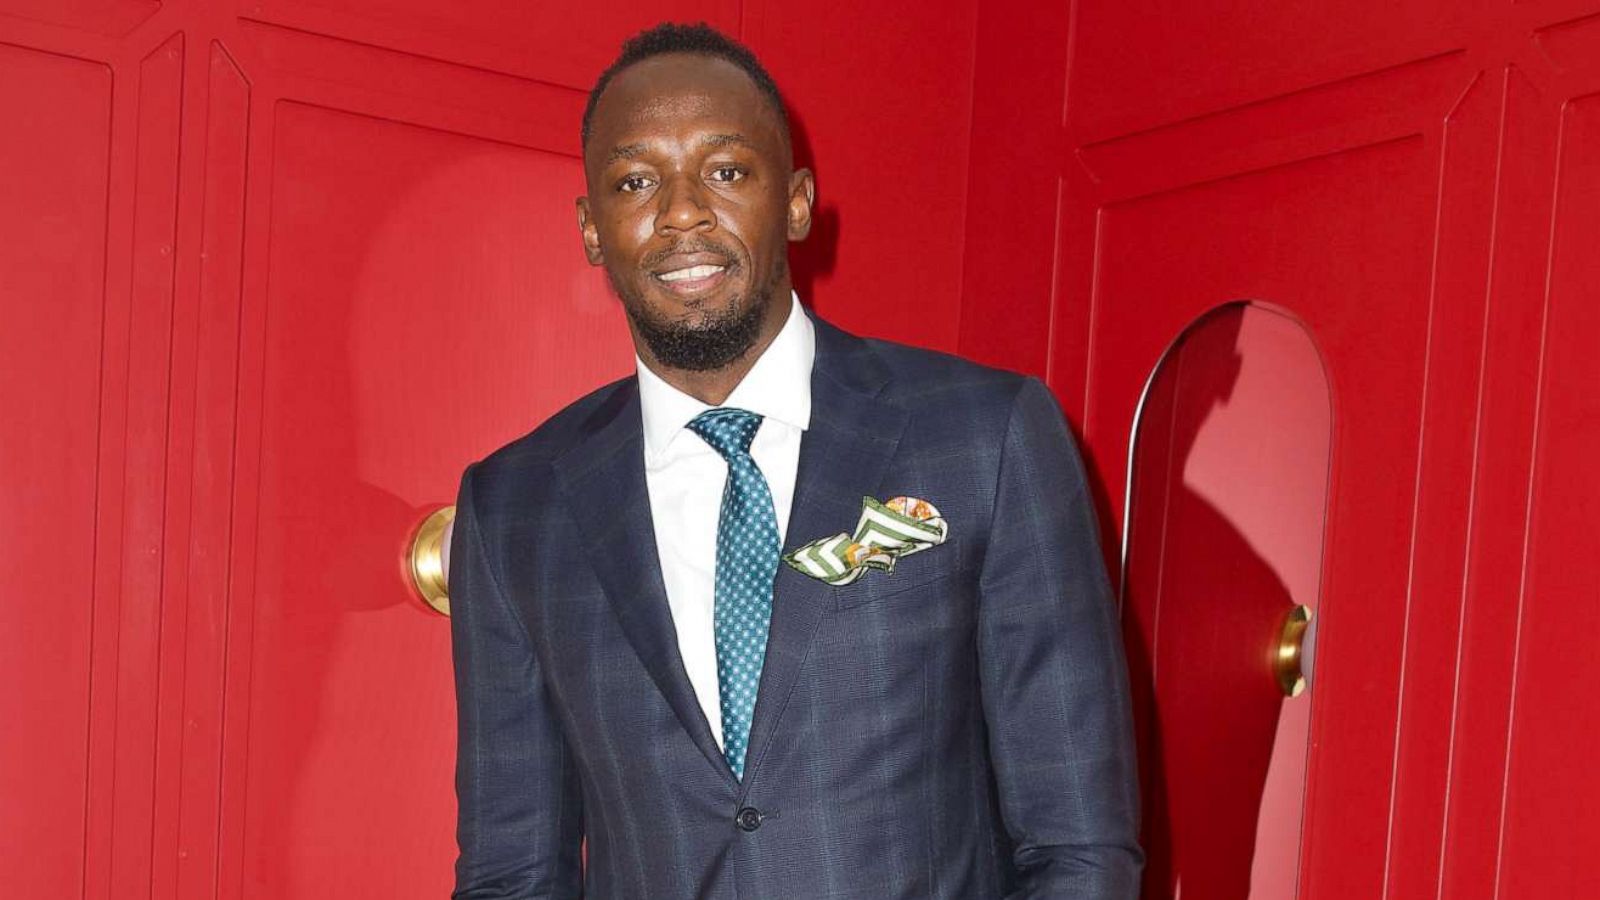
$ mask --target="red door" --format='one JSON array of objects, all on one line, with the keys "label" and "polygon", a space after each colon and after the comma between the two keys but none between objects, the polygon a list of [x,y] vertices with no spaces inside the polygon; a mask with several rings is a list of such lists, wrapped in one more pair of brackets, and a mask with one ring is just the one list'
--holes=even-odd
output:
[{"label": "red door", "polygon": [[[1318,606],[1319,630],[1301,825],[1293,836],[1300,897],[1594,897],[1600,876],[1589,857],[1600,841],[1600,780],[1581,752],[1600,732],[1585,686],[1600,603],[1600,546],[1594,526],[1600,482],[1588,464],[1598,432],[1595,222],[1600,221],[1600,11],[1593,2],[1153,3],[1088,0],[1068,6],[987,5],[980,35],[973,172],[1029,162],[1027,183],[973,180],[971,235],[1002,221],[1012,239],[1005,247],[971,244],[967,288],[1016,299],[1009,316],[963,318],[963,350],[1048,373],[1088,445],[1112,533],[1133,515],[1130,566],[1141,557],[1139,508],[1125,509],[1130,444],[1140,397],[1167,348],[1204,313],[1235,300],[1265,303],[1300,322],[1321,354],[1332,399]],[[1169,726],[1224,740],[1233,723],[1210,702],[1174,705],[1162,687],[1261,660],[1247,617],[1227,639],[1202,647],[1192,628],[1220,626],[1217,616],[1198,616],[1179,643],[1195,653],[1187,664],[1129,649]],[[1162,757],[1146,722],[1146,750],[1170,779],[1145,791],[1168,802],[1149,819],[1173,824],[1214,780],[1245,782],[1247,774]],[[1157,840],[1146,896],[1195,896],[1177,878],[1195,861]],[[1257,517],[1247,509],[1203,530],[1165,534],[1197,547]],[[1147,623],[1132,568],[1124,599],[1136,639]],[[1217,815],[1225,824],[1255,814],[1247,791]],[[1030,85],[1033,114],[999,104],[1019,84]],[[1242,767],[1262,753],[1257,742],[1233,755]],[[1205,555],[1182,563],[1203,573],[1218,559]]]},{"label": "red door", "polygon": [[[426,514],[453,497],[462,467],[633,364],[624,324],[600,274],[583,263],[572,200],[583,192],[577,128],[588,88],[625,36],[660,19],[706,20],[757,47],[794,103],[801,154],[823,173],[818,228],[795,264],[807,302],[849,327],[953,350],[958,323],[966,156],[928,106],[965,110],[971,91],[972,4],[841,6],[712,0],[583,4],[475,0],[447,5],[369,0],[0,0],[0,357],[0,497],[8,524],[0,637],[0,884],[6,897],[201,898],[441,897],[448,892],[454,851],[454,724],[448,623],[414,596],[404,565],[409,538]],[[917,208],[930,217],[910,254],[900,226],[913,185]],[[904,154],[893,190],[868,162]],[[861,99],[857,78],[885,74],[880,103]]]}]

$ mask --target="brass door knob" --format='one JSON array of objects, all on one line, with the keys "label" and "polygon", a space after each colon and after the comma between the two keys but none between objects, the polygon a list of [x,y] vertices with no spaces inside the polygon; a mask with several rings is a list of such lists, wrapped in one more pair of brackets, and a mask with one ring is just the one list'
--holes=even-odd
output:
[{"label": "brass door knob", "polygon": [[1313,616],[1312,610],[1304,605],[1298,605],[1289,612],[1281,629],[1273,663],[1276,677],[1280,688],[1286,697],[1295,697],[1304,692],[1308,685],[1311,669],[1312,641],[1308,634]]},{"label": "brass door knob", "polygon": [[411,542],[408,567],[413,585],[422,600],[439,613],[449,616],[448,577],[448,557],[455,510],[453,505],[439,508],[425,518],[418,528]]}]

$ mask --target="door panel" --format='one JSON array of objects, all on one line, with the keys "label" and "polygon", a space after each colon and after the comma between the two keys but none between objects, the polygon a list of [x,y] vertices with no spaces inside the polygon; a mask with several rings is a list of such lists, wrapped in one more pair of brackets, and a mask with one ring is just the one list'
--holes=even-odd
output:
[{"label": "door panel", "polygon": [[604,0],[582,4],[521,2],[517,0],[471,0],[443,6],[420,3],[396,3],[391,0],[237,0],[239,17],[369,44],[587,91],[595,76],[610,61],[625,38],[660,21],[706,21],[732,35],[739,31],[740,4],[731,0],[672,0],[643,4],[629,0]]},{"label": "door panel", "polygon": [[[1055,259],[1047,276],[1034,267],[986,268],[1013,297],[1052,296],[1047,310],[990,324],[973,292],[961,344],[996,362],[1019,346],[1023,365],[1047,375],[1083,434],[1109,521],[1121,521],[1122,472],[1137,395],[1166,342],[1205,308],[1235,297],[1263,298],[1303,321],[1324,352],[1333,395],[1334,442],[1300,895],[1317,898],[1582,894],[1597,823],[1575,806],[1584,790],[1547,791],[1545,773],[1565,772],[1569,786],[1591,786],[1575,757],[1563,769],[1560,748],[1592,741],[1595,729],[1576,693],[1542,687],[1579,672],[1588,655],[1558,634],[1593,617],[1600,575],[1585,538],[1594,476],[1570,461],[1585,432],[1592,374],[1572,347],[1595,338],[1588,317],[1562,298],[1592,281],[1583,242],[1589,234],[1587,105],[1600,87],[1600,11],[1593,2],[1342,4],[1291,10],[1255,0],[1182,9],[1091,0],[1043,22],[1058,51],[1013,52],[1035,27],[1018,1],[986,8],[977,68],[1001,74],[974,98],[981,110],[1025,83],[1062,103],[1063,116],[1013,116],[994,138],[974,132],[971,236],[1023,196],[1056,209],[1050,229],[1032,212],[1004,256]],[[1056,162],[987,182],[1012,146]]]},{"label": "door panel", "polygon": [[182,245],[199,249],[195,266],[186,265],[187,254],[180,254],[181,279],[175,316],[174,395],[187,402],[174,403],[172,496],[165,549],[169,577],[162,610],[172,635],[163,654],[163,709],[157,759],[151,893],[156,897],[214,897],[219,836],[220,745],[229,622],[228,597],[234,489],[235,424],[238,396],[244,217],[251,86],[238,64],[219,42],[193,48],[192,66],[204,68],[205,77],[190,78],[190,97],[204,109],[204,127],[186,133],[189,160],[203,159],[198,188],[200,215],[186,220]]},{"label": "door panel", "polygon": [[581,166],[574,158],[295,103],[281,103],[275,116],[259,484],[253,590],[234,601],[253,612],[247,745],[231,743],[224,753],[244,759],[244,897],[448,893],[452,829],[453,730],[453,700],[448,627],[413,597],[399,562],[411,530],[439,502],[452,500],[460,467],[593,387],[628,372],[633,358],[625,324],[600,275],[578,253],[571,200],[582,191]]},{"label": "door panel", "polygon": [[1574,101],[1563,110],[1557,206],[1535,463],[1533,474],[1527,556],[1517,612],[1518,638],[1513,674],[1500,884],[1502,898],[1600,895],[1600,875],[1591,860],[1571,851],[1574,845],[1592,847],[1600,837],[1599,780],[1584,750],[1600,732],[1600,720],[1589,684],[1598,661],[1593,636],[1600,627],[1600,580],[1594,571],[1600,544],[1594,524],[1600,521],[1600,482],[1594,475],[1594,450],[1600,443],[1600,281],[1594,250],[1600,235],[1600,100],[1593,96]]},{"label": "door panel", "polygon": [[0,120],[10,124],[0,134],[0,198],[19,214],[0,217],[0,289],[9,299],[0,345],[6,376],[0,379],[0,508],[5,511],[4,553],[0,573],[11,597],[0,607],[0,633],[29,636],[0,653],[0,717],[6,736],[0,743],[0,869],[18,894],[43,897],[66,886],[81,889],[90,713],[91,636],[96,606],[95,582],[98,439],[101,422],[98,375],[105,308],[108,163],[112,80],[108,68],[92,62],[0,44]]},{"label": "door panel", "polygon": [[[1101,212],[1091,399],[1083,431],[1090,446],[1124,446],[1145,375],[1188,322],[1219,302],[1238,297],[1261,298],[1300,317],[1324,353],[1334,402],[1328,535],[1320,589],[1319,690],[1314,714],[1306,831],[1301,840],[1311,857],[1328,850],[1317,840],[1316,799],[1322,791],[1338,794],[1341,816],[1384,819],[1388,789],[1355,766],[1321,766],[1320,759],[1387,760],[1392,751],[1403,614],[1407,569],[1403,555],[1386,552],[1406,541],[1409,500],[1382,480],[1340,477],[1345,470],[1383,472],[1394,464],[1387,446],[1414,442],[1425,345],[1430,198],[1425,175],[1433,156],[1421,140],[1397,140],[1109,206]],[[1381,864],[1383,834],[1344,835],[1343,896],[1369,896],[1381,882],[1382,868],[1364,870],[1352,861],[1375,853]],[[1350,297],[1383,298],[1387,321],[1344,315]],[[1106,472],[1107,495],[1116,497],[1125,488],[1116,471]],[[1336,265],[1328,251],[1331,244],[1363,266]],[[1171,673],[1176,679],[1205,678],[1205,670]]]},{"label": "door panel", "polygon": [[1287,91],[1314,89],[1362,73],[1455,51],[1471,27],[1459,3],[1414,1],[1398,6],[1372,0],[1303,4],[1248,2],[1182,4],[1101,2],[1083,2],[1078,26],[1084,36],[1074,68],[1072,124],[1092,140],[1118,136],[1279,97]]},{"label": "door panel", "polygon": [[62,3],[57,0],[7,0],[5,14],[41,23],[83,30],[97,34],[119,36],[127,34],[160,10],[162,0],[80,0],[70,3]]}]

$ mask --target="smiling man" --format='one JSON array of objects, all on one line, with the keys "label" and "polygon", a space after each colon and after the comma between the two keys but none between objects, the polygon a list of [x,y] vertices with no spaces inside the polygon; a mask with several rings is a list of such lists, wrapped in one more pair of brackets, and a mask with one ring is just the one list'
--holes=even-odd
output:
[{"label": "smiling man", "polygon": [[586,396],[463,474],[450,570],[459,724],[457,898],[995,900],[999,898],[1132,898],[1138,895],[1137,797],[1125,664],[1081,464],[1058,407],[1040,382],[927,351],[852,336],[806,313],[792,289],[785,248],[810,230],[813,174],[793,166],[787,117],[777,88],[749,51],[705,26],[663,25],[632,38],[592,91],[582,127],[587,193],[577,204],[584,253],[604,270],[628,317],[638,373]]}]

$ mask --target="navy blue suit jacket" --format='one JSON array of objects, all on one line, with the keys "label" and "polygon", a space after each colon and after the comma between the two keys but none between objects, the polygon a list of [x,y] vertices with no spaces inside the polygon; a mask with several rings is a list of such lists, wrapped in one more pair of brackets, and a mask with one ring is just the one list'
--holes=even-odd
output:
[{"label": "navy blue suit jacket", "polygon": [[916,496],[935,504],[950,524],[948,541],[839,588],[780,565],[744,780],[736,780],[720,752],[683,667],[659,567],[644,474],[639,394],[633,377],[599,389],[465,471],[449,570],[459,722],[457,898],[589,898],[593,900],[847,900],[1137,897],[1140,867],[1136,771],[1124,658],[1081,462],[1058,407],[1042,383],[932,352],[855,337],[818,320],[811,425],[804,435],[786,549],[854,527],[863,497]]}]

